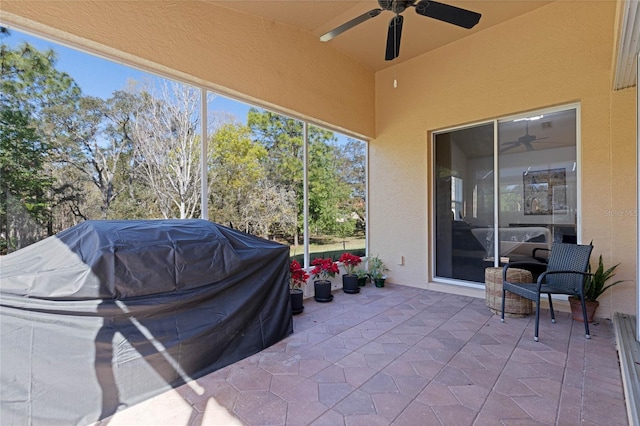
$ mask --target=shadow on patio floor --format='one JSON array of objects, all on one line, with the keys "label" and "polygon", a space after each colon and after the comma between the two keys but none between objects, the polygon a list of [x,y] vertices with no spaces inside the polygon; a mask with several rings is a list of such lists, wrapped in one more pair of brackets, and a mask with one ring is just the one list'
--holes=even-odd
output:
[{"label": "shadow on patio floor", "polygon": [[333,302],[321,304],[307,298],[304,313],[294,317],[294,333],[266,350],[220,370],[122,411],[97,424],[101,426],[130,425],[309,425],[495,425],[499,424],[628,425],[613,327],[610,320],[598,319],[592,325],[591,340],[585,340],[583,325],[573,321],[568,313],[557,313],[557,324],[551,324],[547,310],[541,313],[539,343],[533,342],[533,317],[505,319],[505,324],[486,307],[484,300],[389,284],[382,289],[367,285],[357,294],[336,293]]}]

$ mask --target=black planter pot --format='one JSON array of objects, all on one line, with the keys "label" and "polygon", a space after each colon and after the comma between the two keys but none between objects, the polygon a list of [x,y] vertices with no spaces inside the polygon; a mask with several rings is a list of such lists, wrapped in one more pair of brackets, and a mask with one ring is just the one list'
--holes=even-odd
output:
[{"label": "black planter pot", "polygon": [[303,291],[300,289],[291,289],[290,292],[292,310],[292,314],[295,315],[302,313],[304,309],[303,302]]},{"label": "black planter pot", "polygon": [[314,299],[318,302],[324,303],[326,302],[330,302],[333,300],[333,296],[331,293],[331,282],[327,280],[323,280],[319,281],[314,281]]},{"label": "black planter pot", "polygon": [[349,275],[346,274],[342,276],[343,284],[343,289],[344,293],[352,294],[359,293],[360,289],[358,283],[358,279],[357,275],[353,274]]},{"label": "black planter pot", "polygon": [[385,286],[385,278],[375,278],[374,281],[376,287],[381,288]]},{"label": "black planter pot", "polygon": [[358,286],[365,286],[367,281],[367,276],[358,278]]}]

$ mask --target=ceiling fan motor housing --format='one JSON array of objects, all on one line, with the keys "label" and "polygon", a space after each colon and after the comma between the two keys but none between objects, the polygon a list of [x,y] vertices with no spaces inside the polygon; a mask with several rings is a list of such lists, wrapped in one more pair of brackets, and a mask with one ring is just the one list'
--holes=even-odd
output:
[{"label": "ceiling fan motor housing", "polygon": [[393,0],[378,0],[379,7],[385,10],[391,10],[391,8],[394,2]]},{"label": "ceiling fan motor housing", "polygon": [[412,6],[416,0],[378,0],[378,4],[382,9],[389,10],[397,14],[403,13],[406,8]]}]

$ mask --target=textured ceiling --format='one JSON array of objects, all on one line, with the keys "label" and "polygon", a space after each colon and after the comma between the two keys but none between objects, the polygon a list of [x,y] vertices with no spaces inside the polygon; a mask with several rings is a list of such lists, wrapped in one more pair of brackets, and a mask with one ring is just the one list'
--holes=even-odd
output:
[{"label": "textured ceiling", "polygon": [[[402,13],[404,20],[400,52],[399,57],[393,61],[384,60],[388,24],[394,13],[388,10],[332,39],[329,44],[338,50],[374,71],[378,71],[393,65],[410,59],[472,34],[529,12],[552,2],[545,0],[480,0],[454,1],[443,0],[440,2],[481,13],[480,22],[470,30],[416,14],[414,8],[408,8]],[[307,31],[318,37],[340,25],[366,12],[379,7],[377,0],[357,1],[325,0],[297,0],[281,1],[259,0],[250,1],[234,0],[219,1],[207,0],[212,4],[288,25]]]}]

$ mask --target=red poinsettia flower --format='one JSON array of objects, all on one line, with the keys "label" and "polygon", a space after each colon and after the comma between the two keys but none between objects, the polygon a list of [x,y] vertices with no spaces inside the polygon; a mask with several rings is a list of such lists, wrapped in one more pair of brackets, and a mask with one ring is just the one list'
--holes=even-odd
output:
[{"label": "red poinsettia flower", "polygon": [[309,278],[309,274],[302,268],[298,261],[292,260],[290,267],[290,289],[301,289],[303,285],[305,285],[308,278]]},{"label": "red poinsettia flower", "polygon": [[360,264],[362,260],[359,256],[344,252],[339,259],[339,262],[342,262],[344,266],[347,275],[353,275],[355,272],[355,267]]},{"label": "red poinsettia flower", "polygon": [[310,264],[315,267],[310,271],[315,280],[329,280],[330,277],[334,277],[339,271],[337,263],[330,258],[315,258]]}]

